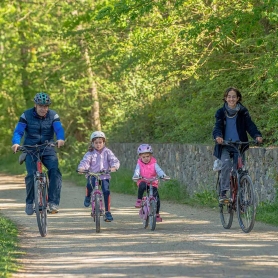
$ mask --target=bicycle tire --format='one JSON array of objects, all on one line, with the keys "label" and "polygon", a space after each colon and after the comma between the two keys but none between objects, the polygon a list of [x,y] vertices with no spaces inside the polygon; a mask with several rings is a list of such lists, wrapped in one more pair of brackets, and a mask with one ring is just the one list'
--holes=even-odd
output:
[{"label": "bicycle tire", "polygon": [[143,220],[143,227],[146,229],[148,227],[149,223],[149,214],[147,206],[147,203],[145,203],[142,209],[143,209],[143,212],[145,216]]},{"label": "bicycle tire", "polygon": [[[234,210],[233,209],[232,202],[230,201],[228,202],[219,204],[220,212],[220,218],[223,228],[228,229],[230,229],[232,225],[233,221]],[[229,190],[230,195],[226,197],[229,197],[230,200],[232,196],[231,191],[232,193],[232,187],[230,182],[230,192]],[[220,194],[220,180],[219,178],[218,184],[219,192],[219,196]]]},{"label": "bicycle tire", "polygon": [[101,215],[100,210],[100,196],[97,194],[96,193],[95,200],[95,219],[96,229],[96,233],[100,233],[100,213]]},{"label": "bicycle tire", "polygon": [[149,221],[150,227],[152,231],[154,231],[156,227],[156,204],[155,200],[151,200],[150,203]]},{"label": "bicycle tire", "polygon": [[241,228],[243,232],[248,233],[253,229],[255,223],[256,207],[256,203],[254,191],[254,187],[251,179],[250,176],[245,174],[245,175],[241,176],[238,190],[237,201],[237,211],[238,221]]},{"label": "bicycle tire", "polygon": [[46,181],[45,185],[41,180],[35,179],[34,188],[34,196],[35,210],[37,221],[39,231],[42,237],[45,237],[47,234],[47,186]]}]

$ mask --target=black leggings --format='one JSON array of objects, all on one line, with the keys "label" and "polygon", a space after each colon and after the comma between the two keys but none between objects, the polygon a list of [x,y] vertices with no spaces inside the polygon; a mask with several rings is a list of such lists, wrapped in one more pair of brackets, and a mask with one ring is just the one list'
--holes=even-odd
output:
[{"label": "black leggings", "polygon": [[[147,188],[148,192],[149,190],[149,186],[147,186],[146,182],[142,181],[142,183],[141,181],[138,187],[138,199],[142,199],[143,195]],[[157,208],[156,213],[159,214],[160,208],[160,200],[159,196],[158,189],[157,187],[153,187],[153,196],[157,198]]]}]

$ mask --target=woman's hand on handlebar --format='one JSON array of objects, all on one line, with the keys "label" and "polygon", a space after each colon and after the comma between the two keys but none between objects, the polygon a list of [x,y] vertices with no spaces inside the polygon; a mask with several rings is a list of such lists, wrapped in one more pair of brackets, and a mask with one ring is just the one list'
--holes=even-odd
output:
[{"label": "woman's hand on handlebar", "polygon": [[262,137],[256,137],[257,144],[258,143],[262,143],[263,139]]},{"label": "woman's hand on handlebar", "polygon": [[223,142],[223,138],[219,137],[216,137],[215,141],[219,144],[222,144]]}]

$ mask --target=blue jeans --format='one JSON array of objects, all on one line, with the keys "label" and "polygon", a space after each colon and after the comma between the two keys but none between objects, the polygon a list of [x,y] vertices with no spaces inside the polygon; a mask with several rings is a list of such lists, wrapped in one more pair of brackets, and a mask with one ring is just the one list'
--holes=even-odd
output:
[{"label": "blue jeans", "polygon": [[[105,211],[110,211],[110,180],[108,179],[106,179],[101,181],[102,183],[102,190],[104,199]],[[88,177],[87,182],[87,191],[86,196],[90,196],[92,191],[95,186],[95,184],[96,178],[91,176],[92,177]]]},{"label": "blue jeans", "polygon": [[[48,198],[48,202],[58,206],[60,202],[60,196],[62,184],[62,176],[60,171],[58,167],[58,159],[55,150],[43,154],[41,159],[43,164],[48,170],[49,185]],[[27,196],[26,199],[26,204],[33,204],[34,198],[34,175],[36,172],[36,164],[37,160],[36,157],[29,154],[27,154],[26,160],[26,164],[27,176],[25,177],[26,191]]]},{"label": "blue jeans", "polygon": [[[237,153],[230,148],[226,146],[223,146],[222,149],[221,157],[222,165],[220,176],[220,185],[221,191],[226,191],[230,190],[230,173],[232,169],[236,169],[237,165],[237,159],[238,157]],[[231,152],[233,155],[233,159],[231,159]]]}]

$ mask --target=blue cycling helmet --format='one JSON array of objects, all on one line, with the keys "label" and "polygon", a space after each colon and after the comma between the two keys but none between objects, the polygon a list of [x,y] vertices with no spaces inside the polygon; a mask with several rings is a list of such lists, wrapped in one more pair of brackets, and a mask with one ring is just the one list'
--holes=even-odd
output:
[{"label": "blue cycling helmet", "polygon": [[49,105],[51,104],[51,100],[48,94],[47,94],[43,92],[39,92],[41,93],[37,93],[34,98],[34,100],[35,104],[40,105]]}]

